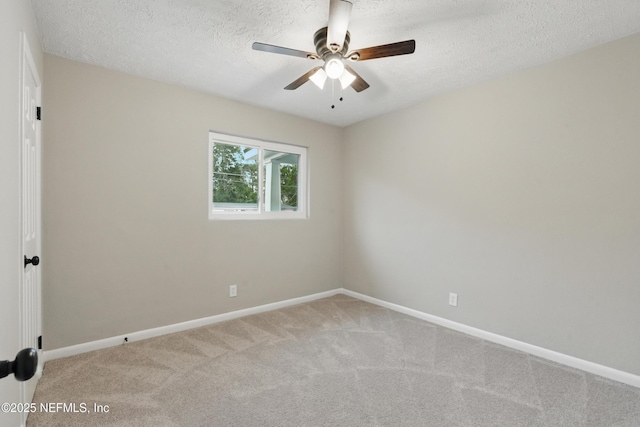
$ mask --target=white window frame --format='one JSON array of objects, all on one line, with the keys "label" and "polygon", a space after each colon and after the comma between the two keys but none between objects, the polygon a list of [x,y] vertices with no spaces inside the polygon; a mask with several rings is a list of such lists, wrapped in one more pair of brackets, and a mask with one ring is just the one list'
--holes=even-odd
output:
[{"label": "white window frame", "polygon": [[[308,195],[308,169],[307,148],[300,146],[226,134],[210,131],[209,136],[208,165],[208,204],[209,220],[236,220],[285,219],[308,219],[308,208],[309,204]],[[258,150],[258,180],[259,184],[258,199],[258,211],[244,211],[232,210],[224,211],[218,209],[214,211],[212,198],[213,192],[213,147],[216,142],[224,144],[235,145],[254,148]],[[298,174],[298,205],[296,211],[285,211],[271,212],[265,211],[265,203],[262,185],[264,172],[263,155],[264,150],[268,150],[299,155]]]}]

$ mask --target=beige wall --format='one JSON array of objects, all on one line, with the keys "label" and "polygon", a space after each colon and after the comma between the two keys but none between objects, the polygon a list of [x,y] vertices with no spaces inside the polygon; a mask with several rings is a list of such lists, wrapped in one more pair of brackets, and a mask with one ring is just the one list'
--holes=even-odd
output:
[{"label": "beige wall", "polygon": [[[25,32],[38,70],[42,77],[42,51],[35,28],[35,24],[31,11],[30,2],[21,0],[3,0],[0,4],[0,186],[0,360],[13,360],[19,349],[19,285],[22,257],[20,253],[19,210],[19,170],[20,160],[19,153],[20,143],[19,139],[20,49],[21,32]],[[20,402],[18,383],[12,377],[0,381],[0,402]],[[19,414],[6,414],[0,411],[0,426],[19,425]]]},{"label": "beige wall", "polygon": [[[640,134],[640,34],[553,63],[426,101],[417,106],[349,127],[345,134],[345,284],[346,288],[529,343],[640,375]],[[459,294],[459,307],[448,306],[448,292]]]},{"label": "beige wall", "polygon": [[[176,87],[45,55],[44,196],[44,319],[45,347],[52,349],[323,291],[341,286],[442,317],[639,375],[640,336],[635,325],[640,324],[640,264],[636,259],[640,249],[640,143],[640,83],[640,36],[634,36],[537,68],[432,99],[414,107],[357,124],[344,130]],[[206,215],[207,133],[209,129],[310,146],[312,219],[301,221],[210,222]],[[459,308],[447,306],[448,292],[459,293]],[[228,285],[239,284],[239,297],[228,299]]]},{"label": "beige wall", "polygon": [[[329,290],[342,286],[341,195],[341,129],[168,85],[56,57],[45,54],[44,120],[43,133],[45,148],[43,164],[44,254],[48,262],[44,271],[44,321],[45,349],[52,349]],[[207,216],[208,130],[309,146],[311,215],[309,220],[282,221],[210,221]],[[238,298],[227,297],[230,284],[238,284]]]}]

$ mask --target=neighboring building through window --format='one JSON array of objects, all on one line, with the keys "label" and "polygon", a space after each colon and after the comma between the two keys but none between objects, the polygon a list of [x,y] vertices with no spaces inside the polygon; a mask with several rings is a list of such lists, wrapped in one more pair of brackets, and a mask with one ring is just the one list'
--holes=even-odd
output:
[{"label": "neighboring building through window", "polygon": [[307,218],[307,149],[303,147],[210,132],[209,151],[209,219]]}]

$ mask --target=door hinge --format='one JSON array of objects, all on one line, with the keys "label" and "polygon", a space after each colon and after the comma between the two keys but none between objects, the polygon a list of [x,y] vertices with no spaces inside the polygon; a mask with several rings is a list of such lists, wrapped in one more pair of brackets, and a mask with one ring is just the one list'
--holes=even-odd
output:
[{"label": "door hinge", "polygon": [[41,350],[42,348],[42,336],[41,334],[38,338],[38,349]]},{"label": "door hinge", "polygon": [[41,108],[42,107],[38,106],[36,108],[36,118],[37,120],[41,120]]}]

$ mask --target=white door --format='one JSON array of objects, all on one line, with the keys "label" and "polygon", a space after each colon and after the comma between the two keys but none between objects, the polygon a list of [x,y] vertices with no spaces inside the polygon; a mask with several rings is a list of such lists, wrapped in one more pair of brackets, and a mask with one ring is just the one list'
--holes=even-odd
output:
[{"label": "white door", "polygon": [[39,258],[41,254],[41,215],[40,211],[41,199],[41,172],[40,155],[41,151],[39,109],[41,97],[41,84],[26,37],[23,33],[22,42],[21,75],[21,136],[21,215],[22,251],[24,262],[20,293],[20,332],[21,348],[33,348],[38,349],[39,362],[38,371],[32,379],[21,383],[23,402],[31,402],[37,382],[42,370],[41,351],[38,344],[41,333],[41,266]]}]

